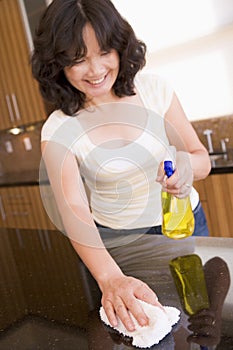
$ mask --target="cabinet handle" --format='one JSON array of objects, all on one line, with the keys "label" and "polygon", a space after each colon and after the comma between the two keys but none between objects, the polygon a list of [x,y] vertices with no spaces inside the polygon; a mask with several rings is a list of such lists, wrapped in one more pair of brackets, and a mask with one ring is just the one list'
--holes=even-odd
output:
[{"label": "cabinet handle", "polygon": [[12,93],[11,95],[14,108],[16,118],[18,121],[22,119],[21,118],[19,110],[17,101],[16,96],[16,95]]},{"label": "cabinet handle", "polygon": [[9,114],[11,122],[14,123],[14,117],[13,110],[11,104],[10,98],[9,95],[4,96],[6,97],[6,100]]},{"label": "cabinet handle", "polygon": [[29,214],[29,212],[28,211],[22,212],[17,211],[13,211],[12,214],[12,216],[28,216]]},{"label": "cabinet handle", "polygon": [[[15,199],[24,199],[24,195],[20,194],[10,194],[6,197],[10,200]],[[24,204],[23,202],[22,204]]]},{"label": "cabinet handle", "polygon": [[5,221],[6,219],[6,215],[3,204],[2,198],[0,195],[0,211],[2,219],[3,220]]}]

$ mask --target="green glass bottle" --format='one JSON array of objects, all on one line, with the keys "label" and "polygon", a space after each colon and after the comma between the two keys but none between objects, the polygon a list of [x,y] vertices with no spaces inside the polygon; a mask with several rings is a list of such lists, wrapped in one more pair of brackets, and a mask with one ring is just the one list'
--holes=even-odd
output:
[{"label": "green glass bottle", "polygon": [[[177,239],[185,238],[191,236],[194,231],[194,223],[195,225],[194,216],[192,210],[189,196],[182,198],[178,198],[171,194],[167,192],[162,190],[161,196],[162,198],[162,212],[163,216],[162,227],[162,233],[166,236],[170,238]],[[174,172],[172,161],[164,161],[164,169],[167,177],[170,177]]]},{"label": "green glass bottle", "polygon": [[209,308],[209,298],[207,290],[205,277],[201,259],[197,254],[186,255],[177,257],[170,261],[169,265],[170,269],[179,297],[183,310],[189,315],[194,315],[200,310]]}]

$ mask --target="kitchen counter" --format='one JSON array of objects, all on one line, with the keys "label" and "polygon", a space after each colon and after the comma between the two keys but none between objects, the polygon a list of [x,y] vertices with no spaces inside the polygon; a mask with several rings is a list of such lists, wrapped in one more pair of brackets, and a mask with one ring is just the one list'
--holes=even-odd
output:
[{"label": "kitchen counter", "polygon": [[[0,291],[1,304],[0,311],[0,349],[7,350],[99,350],[103,349],[111,350],[133,349],[130,338],[124,338],[110,328],[105,326],[100,320],[98,312],[100,304],[100,292],[95,282],[73,249],[68,239],[61,233],[56,231],[0,229],[0,254],[1,258]],[[165,305],[176,306],[181,310],[181,318],[178,324],[174,326],[172,332],[159,343],[151,348],[155,350],[200,349],[196,342],[188,343],[186,338],[192,333],[188,329],[188,317],[183,310],[168,265],[171,259],[180,255],[196,253],[205,265],[212,258],[218,256],[224,260],[232,276],[233,270],[232,254],[233,238],[189,238],[184,240],[176,241],[161,236],[145,235],[138,237],[131,235],[129,241],[118,246],[116,241],[110,252],[126,274],[140,278],[156,291],[160,301]],[[219,349],[228,350],[233,349],[233,297],[232,286],[228,289],[229,277],[221,271],[219,275],[217,265],[213,272],[214,276],[213,285],[219,279],[222,293],[227,293],[222,307],[220,289],[213,287],[210,297],[212,307],[216,309],[218,315],[222,314],[221,323],[219,318],[214,325],[214,335],[219,343],[216,347],[212,345],[201,349]],[[198,333],[195,338],[197,342],[204,342]],[[212,306],[213,297],[217,304]],[[217,338],[218,332],[221,337]]]},{"label": "kitchen counter", "polygon": [[233,173],[233,163],[230,163],[230,165],[222,165],[212,166],[210,173],[210,175],[213,174],[224,174]]},{"label": "kitchen counter", "polygon": [[19,172],[17,172],[7,173],[0,176],[0,187],[20,186],[34,185],[38,185],[39,183],[39,173],[38,168],[34,170]]},{"label": "kitchen counter", "polygon": [[211,166],[211,174],[230,173],[232,173],[233,171],[233,150],[231,149],[229,149],[227,153],[228,154],[222,154],[221,152],[217,152],[210,154]]},{"label": "kitchen counter", "polygon": [[[0,187],[22,186],[26,186],[37,185],[42,184],[49,183],[47,177],[40,176],[39,171],[38,169],[28,171],[11,173],[9,174],[5,174],[0,176]],[[233,162],[225,162],[220,163],[216,163],[216,164],[212,166],[210,174],[222,174],[233,173]]]},{"label": "kitchen counter", "polygon": [[29,186],[43,184],[48,184],[49,182],[47,174],[45,170],[43,169],[32,169],[27,171],[17,172],[7,173],[0,176],[0,187],[23,186]]}]

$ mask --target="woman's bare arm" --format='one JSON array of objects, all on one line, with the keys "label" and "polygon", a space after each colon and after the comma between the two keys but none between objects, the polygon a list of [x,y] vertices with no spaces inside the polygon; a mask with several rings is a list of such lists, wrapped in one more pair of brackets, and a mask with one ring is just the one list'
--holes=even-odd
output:
[{"label": "woman's bare arm", "polygon": [[210,159],[208,153],[206,149],[199,139],[192,125],[188,120],[176,94],[173,94],[172,102],[165,116],[165,122],[167,134],[169,139],[170,143],[176,146],[177,151],[182,151],[188,153],[190,157],[191,167],[193,172],[194,180],[199,180],[205,178],[209,174],[211,167]]},{"label": "woman's bare arm", "polygon": [[176,95],[173,94],[172,102],[165,116],[165,125],[166,131],[170,144],[176,146],[176,168],[174,174],[164,182],[164,175],[163,164],[160,165],[156,180],[163,185],[164,189],[170,193],[180,198],[186,197],[190,193],[193,182],[204,178],[209,174],[211,167],[210,159],[207,150],[200,141],[192,125],[188,120],[180,103]]},{"label": "woman's bare arm", "polygon": [[135,278],[124,275],[120,268],[104,246],[90,211],[89,205],[84,186],[79,172],[79,168],[76,159],[74,155],[64,147],[54,142],[42,142],[42,152],[49,178],[63,222],[67,236],[68,236],[75,250],[96,280],[102,292],[102,304],[112,325],[115,327],[117,322],[116,315],[118,315],[128,330],[133,330],[134,326],[128,312],[130,310],[137,320],[140,325],[145,325],[148,321],[147,317],[137,300],[140,299],[155,305],[160,305],[154,292],[143,282]]}]

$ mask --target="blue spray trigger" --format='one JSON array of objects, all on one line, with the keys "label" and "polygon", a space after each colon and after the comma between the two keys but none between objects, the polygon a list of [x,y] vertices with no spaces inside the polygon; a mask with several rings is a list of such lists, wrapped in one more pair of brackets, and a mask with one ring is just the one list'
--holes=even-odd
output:
[{"label": "blue spray trigger", "polygon": [[167,161],[169,160],[165,161],[164,162],[164,168],[165,174],[166,174],[168,178],[174,173],[173,165],[172,161]]}]

